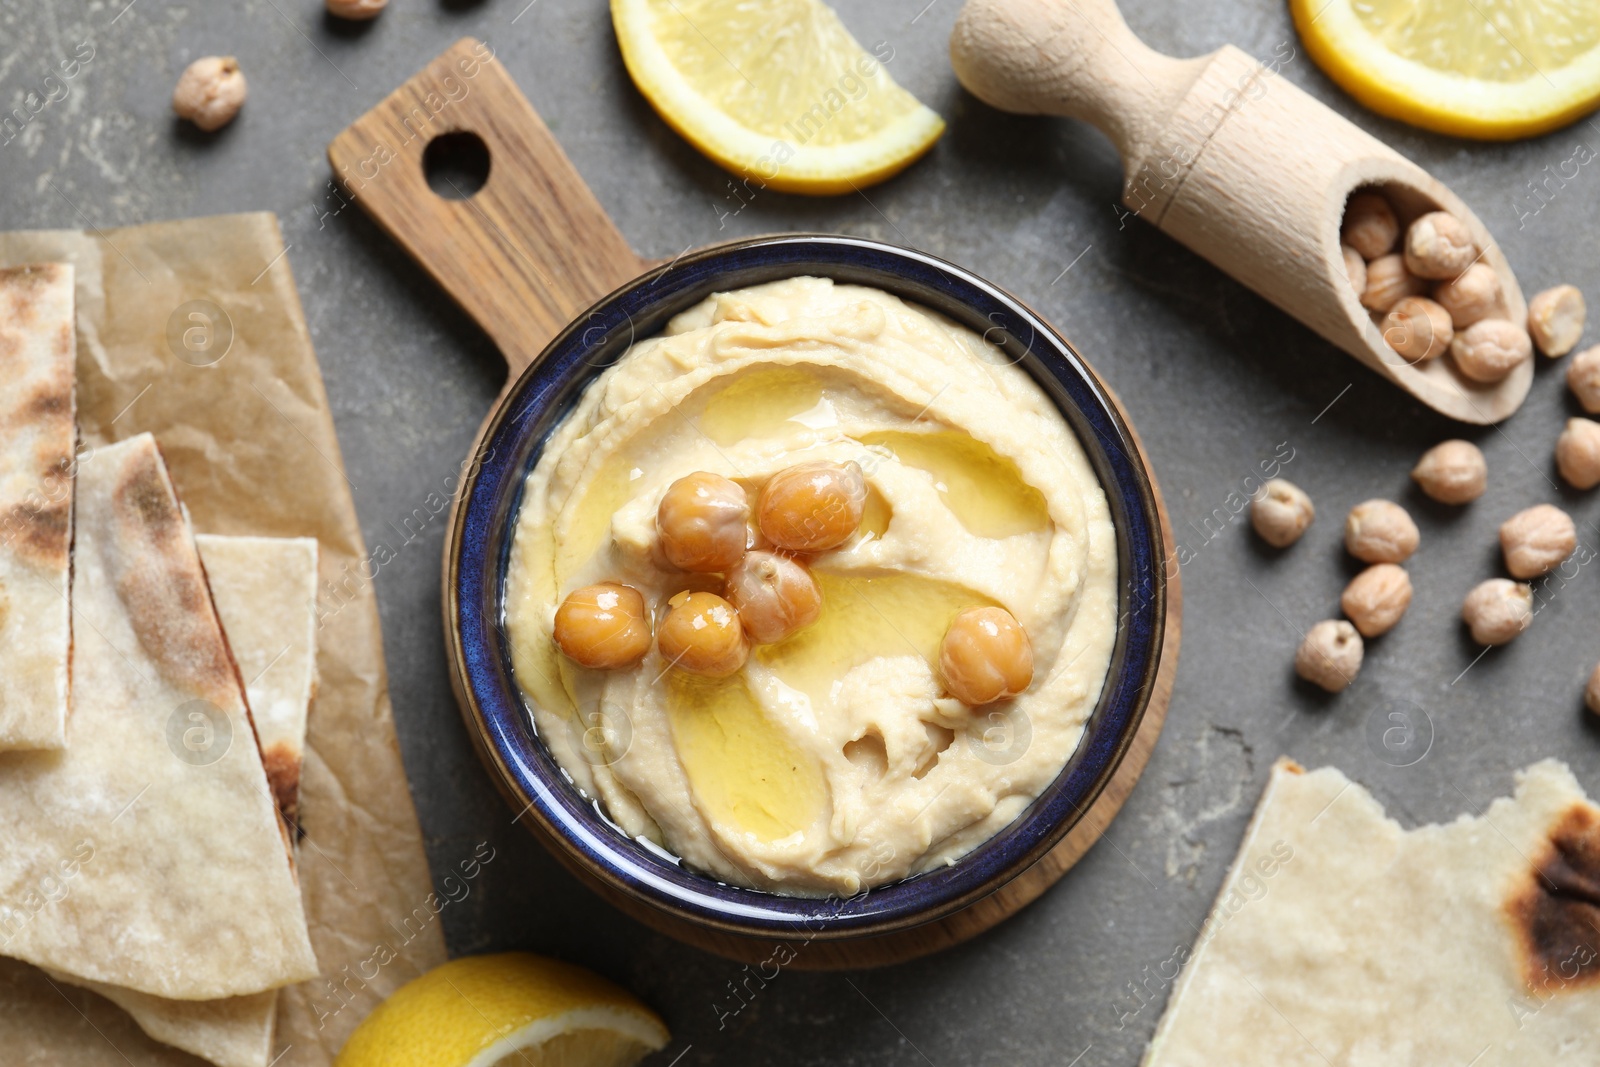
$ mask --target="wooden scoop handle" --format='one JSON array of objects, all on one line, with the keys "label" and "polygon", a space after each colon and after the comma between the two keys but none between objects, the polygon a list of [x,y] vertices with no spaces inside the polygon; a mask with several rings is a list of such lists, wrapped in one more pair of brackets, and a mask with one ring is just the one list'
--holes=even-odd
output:
[{"label": "wooden scoop handle", "polygon": [[951,39],[951,61],[961,82],[985,103],[1010,112],[1065,116],[1091,122],[1113,140],[1130,172],[1156,148],[1162,127],[1208,64],[1208,58],[1175,59],[1150,49],[1131,32],[1113,0],[968,0],[958,17]]},{"label": "wooden scoop handle", "polygon": [[[447,290],[496,342],[508,362],[513,379],[537,357],[549,340],[592,302],[642,273],[647,264],[633,253],[540,118],[485,43],[465,37],[342,132],[329,144],[328,155],[336,176],[351,196]],[[438,195],[428,184],[423,157],[428,145],[445,133],[475,134],[487,149],[490,169],[482,187],[463,200]]]}]

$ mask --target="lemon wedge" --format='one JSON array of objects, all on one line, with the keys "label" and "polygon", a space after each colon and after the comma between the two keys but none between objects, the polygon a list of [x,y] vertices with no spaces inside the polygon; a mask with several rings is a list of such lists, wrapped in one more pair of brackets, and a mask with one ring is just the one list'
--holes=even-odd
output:
[{"label": "lemon wedge", "polygon": [[1433,131],[1483,139],[1512,139],[1532,136],[1563,126],[1600,105],[1600,23],[1594,0],[1289,0],[1292,17],[1311,57],[1334,81],[1372,110]]},{"label": "lemon wedge", "polygon": [[661,1019],[626,991],[582,968],[524,952],[461,958],[447,963],[402,986],[360,1024],[339,1054],[335,1067],[552,1067],[579,1064],[589,1067],[624,1067],[665,1046],[670,1037]]},{"label": "lemon wedge", "polygon": [[632,79],[665,121],[699,150],[755,187],[818,195],[848,192],[890,177],[925,153],[944,130],[944,121],[891,79],[884,66],[894,58],[892,46],[880,43],[871,53],[860,46],[831,9],[817,0],[612,0],[612,17],[624,61]]}]

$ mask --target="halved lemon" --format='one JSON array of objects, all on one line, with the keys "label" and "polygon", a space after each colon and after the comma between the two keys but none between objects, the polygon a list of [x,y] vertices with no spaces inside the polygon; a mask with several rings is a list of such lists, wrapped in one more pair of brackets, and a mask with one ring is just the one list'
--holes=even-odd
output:
[{"label": "halved lemon", "polygon": [[1595,0],[1288,0],[1295,24],[1313,60],[1349,93],[1372,110],[1435,131],[1482,139],[1511,139],[1533,136],[1565,125],[1600,105],[1600,7]]},{"label": "halved lemon", "polygon": [[402,986],[360,1024],[339,1054],[335,1067],[571,1067],[624,1067],[665,1046],[670,1036],[662,1020],[626,991],[582,968],[524,952],[459,958],[449,962]]},{"label": "halved lemon", "polygon": [[756,186],[809,195],[848,192],[893,176],[928,150],[944,130],[944,121],[891,79],[885,67],[895,54],[888,42],[863,50],[831,9],[817,0],[612,0],[612,16],[624,62],[636,85],[668,124],[708,157]]}]

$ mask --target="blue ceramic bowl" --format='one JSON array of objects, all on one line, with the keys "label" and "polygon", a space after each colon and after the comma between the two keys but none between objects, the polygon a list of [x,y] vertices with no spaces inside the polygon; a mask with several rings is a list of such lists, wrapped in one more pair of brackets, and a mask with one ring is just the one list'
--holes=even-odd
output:
[{"label": "blue ceramic bowl", "polygon": [[[1096,799],[1120,763],[1145,711],[1158,667],[1166,612],[1166,588],[1159,520],[1150,480],[1128,428],[1102,384],[1067,342],[1039,317],[998,287],[936,257],[864,238],[784,234],[700,250],[648,273],[606,297],[557,337],[503,398],[482,432],[475,461],[461,487],[446,553],[444,606],[453,679],[470,732],[520,817],[566,865],[611,899],[669,929],[680,924],[761,938],[842,939],[888,934],[942,918],[994,892],[1056,845]],[[655,847],[628,838],[570,782],[541,741],[513,673],[503,622],[505,581],[522,486],[546,441],[586,387],[635,340],[653,336],[674,316],[712,293],[810,274],[881,289],[942,313],[987,337],[1038,381],[1076,432],[1106,492],[1117,534],[1121,621],[1106,683],[1077,750],[1052,784],[1013,823],[953,865],[846,898],[789,897],[732,886],[682,866]]]}]

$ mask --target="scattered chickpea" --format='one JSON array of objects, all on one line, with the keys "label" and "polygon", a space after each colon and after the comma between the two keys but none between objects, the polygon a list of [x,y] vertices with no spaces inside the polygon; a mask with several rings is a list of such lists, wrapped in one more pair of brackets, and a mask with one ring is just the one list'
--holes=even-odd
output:
[{"label": "scattered chickpea", "polygon": [[1585,302],[1581,292],[1573,285],[1562,285],[1537,293],[1529,302],[1528,330],[1539,351],[1551,358],[1563,357],[1575,347],[1583,332],[1586,314]]},{"label": "scattered chickpea", "polygon": [[1341,242],[1353,248],[1367,260],[1373,260],[1391,251],[1399,234],[1399,223],[1389,203],[1383,195],[1374,191],[1362,191],[1351,196],[1347,203],[1341,229]]},{"label": "scattered chickpea", "polygon": [[1414,592],[1407,571],[1395,564],[1379,563],[1366,568],[1348,584],[1341,597],[1341,609],[1364,638],[1371,638],[1386,633],[1396,625],[1410,604]]},{"label": "scattered chickpea", "polygon": [[727,600],[712,593],[683,591],[670,598],[668,612],[660,624],[657,639],[661,654],[671,666],[689,673],[713,677],[724,677],[737,672],[745,663],[749,650],[749,643],[736,610]]},{"label": "scattered chickpea", "polygon": [[1428,290],[1427,282],[1408,272],[1399,253],[1382,256],[1367,263],[1366,285],[1360,299],[1364,307],[1379,313],[1386,313],[1403,298],[1423,294]]},{"label": "scattered chickpea", "polygon": [[1484,645],[1504,645],[1528,628],[1532,617],[1532,592],[1530,586],[1497,577],[1481,583],[1470,591],[1464,600],[1462,608],[1462,618],[1469,628],[1474,641]]},{"label": "scattered chickpea", "polygon": [[1526,579],[1541,576],[1570,556],[1577,546],[1576,530],[1572,519],[1559,508],[1548,504],[1540,504],[1520,512],[1504,522],[1498,531],[1507,569],[1515,578]]},{"label": "scattered chickpea", "polygon": [[758,507],[760,532],[776,547],[790,551],[815,552],[834,548],[848,540],[858,528],[864,511],[867,492],[863,472],[856,462],[839,463],[816,461],[791,466],[772,476],[762,490]]},{"label": "scattered chickpea", "polygon": [[1251,506],[1251,523],[1257,533],[1273,547],[1285,548],[1297,541],[1313,521],[1315,513],[1313,503],[1307,494],[1297,486],[1285,479],[1272,479],[1266,483],[1253,499]]},{"label": "scattered chickpea", "polygon": [[386,6],[387,0],[326,0],[326,8],[331,15],[343,19],[359,21],[369,20],[377,16]]},{"label": "scattered chickpea", "polygon": [[1425,452],[1410,475],[1426,495],[1441,503],[1456,505],[1466,504],[1480,497],[1486,489],[1487,469],[1483,454],[1477,446],[1465,440],[1447,440]]},{"label": "scattered chickpea", "polygon": [[1429,279],[1448,279],[1457,277],[1473,263],[1479,251],[1466,224],[1449,212],[1435,211],[1421,216],[1413,222],[1407,231],[1404,250],[1405,264],[1412,274]]},{"label": "scattered chickpea", "polygon": [[1577,489],[1588,490],[1600,484],[1600,423],[1584,418],[1570,418],[1555,445],[1555,456],[1560,475]]},{"label": "scattered chickpea", "polygon": [[1590,712],[1600,716],[1600,665],[1597,665],[1589,678],[1585,688],[1585,703]]},{"label": "scattered chickpea", "polygon": [[1364,652],[1363,639],[1352,624],[1341,619],[1318,622],[1307,632],[1295,656],[1295,669],[1299,676],[1331,693],[1341,692],[1353,682],[1361,667]]},{"label": "scattered chickpea", "polygon": [[212,132],[229,123],[240,109],[247,95],[247,85],[236,58],[211,56],[195,60],[183,72],[173,92],[172,108],[179,117],[190,121],[203,131]]},{"label": "scattered chickpea", "polygon": [[756,644],[772,644],[783,640],[817,620],[822,611],[822,593],[816,581],[804,563],[786,556],[764,551],[751,551],[728,576],[727,599],[735,606],[748,637]]},{"label": "scattered chickpea", "polygon": [[1348,245],[1342,245],[1341,250],[1346,274],[1352,288],[1359,298],[1365,292],[1367,281],[1367,272],[1366,261],[1357,250]]},{"label": "scattered chickpea", "polygon": [[626,585],[606,582],[577,589],[567,596],[555,614],[553,636],[556,644],[566,656],[582,666],[593,669],[612,670],[631,666],[639,661],[650,648],[651,631],[644,599],[638,591]]},{"label": "scattered chickpea", "polygon": [[1575,355],[1567,368],[1567,385],[1586,412],[1600,414],[1600,346],[1594,346]]},{"label": "scattered chickpea", "polygon": [[1453,329],[1449,312],[1439,304],[1425,297],[1411,296],[1399,300],[1382,320],[1381,328],[1385,341],[1407,361],[1414,364],[1431,360],[1444,353],[1453,339]]},{"label": "scattered chickpea", "polygon": [[1450,349],[1452,357],[1461,373],[1472,380],[1487,383],[1500,381],[1532,356],[1531,339],[1524,329],[1505,319],[1490,318],[1479,321],[1455,336]]},{"label": "scattered chickpea", "polygon": [[1434,288],[1434,299],[1450,313],[1454,328],[1460,330],[1494,314],[1499,308],[1502,290],[1498,275],[1487,263],[1476,262],[1458,276],[1438,283]]},{"label": "scattered chickpea", "polygon": [[669,486],[658,507],[656,524],[663,554],[674,567],[693,572],[724,572],[735,566],[744,555],[748,544],[750,510],[745,490],[737,482],[713,473],[698,471],[676,480]]},{"label": "scattered chickpea", "polygon": [[1399,505],[1387,500],[1373,499],[1357,505],[1348,513],[1345,528],[1345,545],[1351,555],[1368,563],[1400,563],[1410,557],[1417,548],[1420,538],[1419,531],[1408,513]]},{"label": "scattered chickpea", "polygon": [[979,706],[1023,692],[1032,681],[1033,659],[1031,643],[1025,630],[1010,612],[998,607],[983,607],[963,610],[951,623],[941,643],[939,658],[939,671],[947,692],[966,705]]}]

